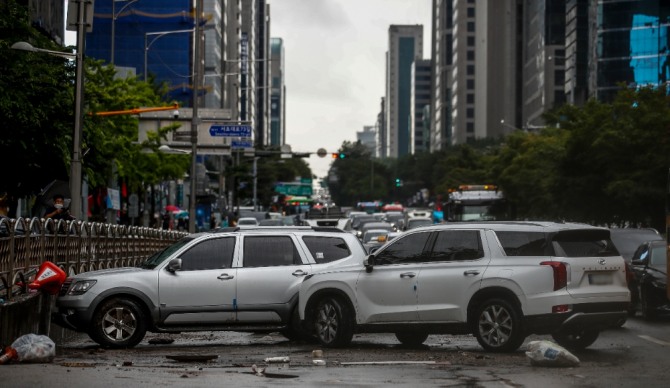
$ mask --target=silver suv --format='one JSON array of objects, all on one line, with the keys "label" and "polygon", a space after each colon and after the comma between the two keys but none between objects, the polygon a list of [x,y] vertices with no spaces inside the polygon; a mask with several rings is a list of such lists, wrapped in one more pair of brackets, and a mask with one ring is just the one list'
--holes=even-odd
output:
[{"label": "silver suv", "polygon": [[543,222],[484,222],[480,223],[458,223],[416,228],[403,234],[354,266],[334,268],[305,276],[299,293],[300,315],[309,331],[325,346],[346,346],[355,332],[391,332],[404,344],[419,344],[424,342],[429,334],[473,334],[485,350],[502,352],[517,350],[529,334],[551,334],[559,344],[572,349],[586,348],[596,340],[601,330],[614,326],[626,316],[630,295],[627,287],[624,261],[611,242],[609,230],[586,225]]},{"label": "silver suv", "polygon": [[279,331],[290,339],[298,339],[302,333],[297,311],[298,288],[303,278],[315,270],[361,261],[367,253],[355,235],[333,228],[283,227],[258,227],[247,229],[231,228],[218,233],[191,234],[146,260],[140,267],[111,269],[83,273],[67,279],[56,301],[55,321],[63,326],[86,333],[96,342],[105,347],[133,347],[141,341],[147,331],[168,332],[217,330],[252,331]]}]

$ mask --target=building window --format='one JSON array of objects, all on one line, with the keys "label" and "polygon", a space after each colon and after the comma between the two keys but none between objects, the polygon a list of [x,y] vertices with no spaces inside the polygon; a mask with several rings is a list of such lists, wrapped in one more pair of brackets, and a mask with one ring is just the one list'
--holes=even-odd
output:
[{"label": "building window", "polygon": [[474,47],[475,45],[475,37],[473,36],[468,36],[467,39],[467,46],[470,47]]},{"label": "building window", "polygon": [[467,122],[466,125],[466,132],[469,133],[474,133],[474,122]]},{"label": "building window", "polygon": [[475,73],[475,66],[473,65],[467,65],[466,72],[467,75],[474,75]]},{"label": "building window", "polygon": [[470,93],[469,93],[466,96],[466,103],[470,104],[474,104],[474,99],[475,101],[474,94]]},{"label": "building window", "polygon": [[466,82],[466,89],[470,90],[474,90],[475,86],[475,82],[474,79],[467,79]]},{"label": "building window", "polygon": [[474,18],[475,16],[475,8],[473,7],[468,7],[467,10],[467,17],[470,18]]},{"label": "building window", "polygon": [[467,22],[467,32],[475,32],[475,22]]},{"label": "building window", "polygon": [[468,50],[467,53],[466,59],[469,61],[474,61],[475,59],[475,54],[474,50]]},{"label": "building window", "polygon": [[466,111],[466,118],[474,118],[474,114],[475,110],[474,108],[467,108]]}]

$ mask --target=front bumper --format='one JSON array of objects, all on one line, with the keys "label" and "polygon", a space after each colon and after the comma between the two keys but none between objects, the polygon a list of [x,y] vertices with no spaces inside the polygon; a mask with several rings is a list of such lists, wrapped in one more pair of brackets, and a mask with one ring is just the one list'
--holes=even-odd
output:
[{"label": "front bumper", "polygon": [[61,308],[56,312],[52,312],[51,317],[51,322],[68,329],[80,332],[86,332],[88,328],[88,322],[85,317],[85,312],[66,308]]}]

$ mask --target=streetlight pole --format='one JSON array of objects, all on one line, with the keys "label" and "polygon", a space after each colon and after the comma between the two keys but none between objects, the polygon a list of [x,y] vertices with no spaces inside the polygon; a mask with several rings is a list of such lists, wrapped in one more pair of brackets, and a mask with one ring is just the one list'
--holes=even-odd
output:
[{"label": "streetlight pole", "polygon": [[[158,40],[164,36],[169,34],[180,33],[185,33],[194,32],[196,29],[189,29],[185,30],[174,30],[170,31],[150,32],[145,33],[144,54],[144,80],[146,81],[148,77],[148,52],[151,46]],[[155,35],[156,37],[149,41],[149,36],[154,36]]]},{"label": "streetlight pole", "polygon": [[191,130],[191,156],[190,187],[189,210],[189,232],[194,234],[196,225],[197,175],[196,169],[197,161],[198,126],[199,122],[198,111],[199,93],[202,82],[202,71],[201,66],[202,56],[201,52],[202,38],[200,22],[202,11],[202,0],[195,0],[194,31],[194,43],[193,76],[193,100]]},{"label": "streetlight pole", "polygon": [[[125,8],[140,0],[112,0],[112,12],[111,35],[111,48],[110,63],[113,65],[115,62],[115,25],[117,17],[123,12]],[[126,4],[120,9],[118,14],[115,9],[115,4],[118,2],[126,2]]]}]

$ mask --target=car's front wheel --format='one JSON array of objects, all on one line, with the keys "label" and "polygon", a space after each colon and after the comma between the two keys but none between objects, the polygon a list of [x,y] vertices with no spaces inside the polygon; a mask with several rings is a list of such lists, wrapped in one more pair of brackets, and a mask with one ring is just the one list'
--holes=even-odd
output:
[{"label": "car's front wheel", "polygon": [[353,336],[354,325],[353,314],[350,308],[341,298],[335,297],[325,297],[317,303],[316,308],[313,313],[312,321],[314,334],[319,342],[326,347],[341,347],[349,344]]},{"label": "car's front wheel", "polygon": [[135,301],[123,298],[114,298],[103,303],[98,309],[94,315],[89,334],[92,339],[104,347],[117,348],[126,348],[135,346],[145,337],[147,325],[145,318],[141,308]]},{"label": "car's front wheel", "polygon": [[521,345],[525,338],[525,334],[519,314],[512,304],[503,299],[494,298],[486,301],[479,306],[476,313],[476,322],[475,335],[479,343],[485,350],[495,352],[511,352],[517,350]]},{"label": "car's front wheel", "polygon": [[599,331],[595,330],[581,330],[583,331],[571,332],[558,332],[552,334],[552,338],[561,346],[569,350],[582,350],[593,344],[597,339],[599,335]]},{"label": "car's front wheel", "polygon": [[420,345],[424,343],[428,337],[428,333],[414,332],[396,332],[395,335],[399,342],[400,342],[404,345],[412,346],[416,346]]}]

